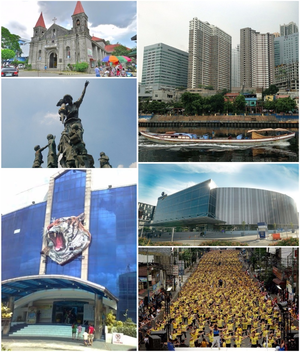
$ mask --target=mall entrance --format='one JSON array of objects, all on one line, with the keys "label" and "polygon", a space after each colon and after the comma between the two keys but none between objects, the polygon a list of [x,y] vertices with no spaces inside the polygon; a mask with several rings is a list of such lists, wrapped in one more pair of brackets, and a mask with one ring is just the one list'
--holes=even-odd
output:
[{"label": "mall entrance", "polygon": [[85,322],[83,321],[84,317],[84,305],[88,305],[88,302],[76,301],[54,301],[53,304],[52,319],[52,323],[57,323],[68,324],[79,323],[84,324]]}]

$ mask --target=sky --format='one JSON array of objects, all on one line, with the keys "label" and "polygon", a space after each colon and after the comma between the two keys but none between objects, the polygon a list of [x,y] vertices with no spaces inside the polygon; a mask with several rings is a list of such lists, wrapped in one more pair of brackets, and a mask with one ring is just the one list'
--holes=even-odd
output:
[{"label": "sky", "polygon": [[[136,47],[136,43],[130,39],[137,34],[137,30],[136,1],[81,1],[82,5],[85,12],[88,17],[88,26],[91,34],[102,39],[109,40],[111,44],[119,43],[130,48]],[[1,25],[9,29],[11,33],[18,35],[22,38],[30,40],[33,34],[33,29],[42,11],[46,27],[49,28],[53,23],[53,19],[56,18],[56,24],[70,30],[73,26],[71,17],[76,6],[76,1],[13,1],[13,6],[11,1],[2,0],[0,5],[1,11]]]},{"label": "sky", "polygon": [[168,195],[172,194],[205,181],[209,179],[213,180],[217,187],[234,187],[262,189],[279,192],[287,195],[294,199],[297,205],[299,211],[300,207],[299,190],[299,164],[268,164],[262,163],[258,164],[248,163],[235,163],[193,164],[188,163],[184,164],[139,164],[138,201],[156,206],[158,197],[164,192]]},{"label": "sky", "polygon": [[[56,138],[56,146],[59,143],[64,126],[59,119],[57,103],[64,95],[69,94],[73,97],[73,103],[80,97],[84,87],[85,79],[79,78],[58,79],[54,78],[33,78],[29,79],[15,79],[1,80],[2,100],[1,108],[2,124],[2,168],[32,168],[35,153],[34,148],[37,144],[43,147],[47,145],[47,134],[53,134]],[[82,123],[84,131],[83,137],[88,153],[93,156],[96,168],[100,167],[100,152],[105,152],[113,168],[123,168],[136,167],[137,155],[137,134],[136,111],[137,107],[136,94],[136,79],[129,78],[125,79],[99,79],[91,78],[84,99],[79,109],[79,117]],[[44,163],[41,167],[47,168],[47,148],[43,153]]]},{"label": "sky", "polygon": [[[23,169],[19,172],[15,169],[2,169],[1,172],[1,214],[5,214],[25,207],[31,205],[33,201],[37,203],[44,201],[48,190],[49,182],[51,176],[62,172],[65,170],[41,169],[34,169]],[[114,188],[124,186],[133,185],[137,185],[137,173],[136,169],[130,168],[125,169],[92,169],[92,190],[96,190],[107,189],[110,184]]]},{"label": "sky", "polygon": [[[299,27],[299,2],[297,1],[229,1],[218,0],[210,1],[176,1],[165,0],[161,1],[138,1],[138,59],[139,67],[142,67],[143,51],[145,46],[159,43],[163,43],[184,51],[188,52],[189,21],[196,17],[203,22],[208,22],[224,31],[232,37],[232,48],[235,48],[240,41],[240,29],[249,27],[261,33],[268,33],[280,32],[280,25],[287,24],[294,21]],[[140,68],[139,73],[138,80],[140,83],[142,70]]]}]

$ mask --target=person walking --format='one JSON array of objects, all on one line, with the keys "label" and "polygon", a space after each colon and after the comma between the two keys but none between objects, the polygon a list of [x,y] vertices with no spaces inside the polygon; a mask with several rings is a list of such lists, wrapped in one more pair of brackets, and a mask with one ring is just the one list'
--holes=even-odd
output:
[{"label": "person walking", "polygon": [[98,64],[95,68],[95,71],[96,77],[100,77],[100,71],[98,67]]},{"label": "person walking", "polygon": [[80,340],[81,339],[82,327],[80,323],[77,328],[77,339]]},{"label": "person walking", "polygon": [[76,339],[77,328],[77,324],[75,323],[73,323],[72,326],[72,338],[73,340]]}]

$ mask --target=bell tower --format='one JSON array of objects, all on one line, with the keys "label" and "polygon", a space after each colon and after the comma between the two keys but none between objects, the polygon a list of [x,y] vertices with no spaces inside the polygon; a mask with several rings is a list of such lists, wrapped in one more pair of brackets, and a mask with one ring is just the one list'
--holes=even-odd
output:
[{"label": "bell tower", "polygon": [[84,11],[83,7],[80,1],[77,1],[77,3],[74,12],[72,16],[73,24],[73,30],[75,33],[76,34],[85,34],[89,35],[88,22],[88,18]]},{"label": "bell tower", "polygon": [[33,29],[33,40],[40,40],[42,36],[43,36],[47,29],[45,25],[44,18],[43,19],[43,14],[41,13],[37,22],[34,28]]}]

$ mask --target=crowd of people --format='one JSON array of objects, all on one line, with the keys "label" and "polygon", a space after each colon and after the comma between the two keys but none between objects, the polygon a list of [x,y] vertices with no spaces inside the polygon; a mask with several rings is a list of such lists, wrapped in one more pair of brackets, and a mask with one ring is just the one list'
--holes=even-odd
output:
[{"label": "crowd of people", "polygon": [[[146,310],[143,318],[140,322],[140,332],[144,334],[139,343],[145,343],[145,348],[149,347],[149,336],[156,331],[164,330],[169,332],[168,341],[175,346],[204,347],[265,347],[281,349],[285,349],[286,342],[281,340],[281,332],[282,316],[277,304],[260,285],[258,281],[253,279],[243,268],[242,261],[237,250],[214,250],[205,254],[201,259],[197,268],[182,288],[177,298],[170,303],[170,313],[162,315],[159,319],[152,319],[153,311],[151,307]],[[299,328],[292,326],[292,330]]]},{"label": "crowd of people", "polygon": [[109,66],[111,65],[106,66],[102,66],[102,64],[99,68],[98,64],[95,68],[95,71],[96,77],[125,77],[132,76],[132,74],[124,67],[120,64],[119,64],[115,66]]}]

